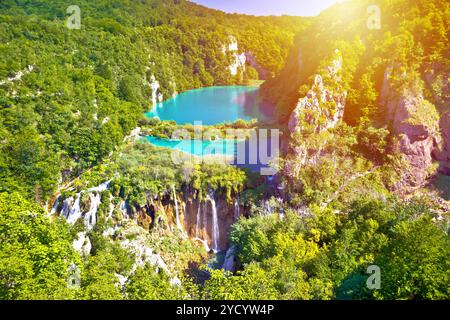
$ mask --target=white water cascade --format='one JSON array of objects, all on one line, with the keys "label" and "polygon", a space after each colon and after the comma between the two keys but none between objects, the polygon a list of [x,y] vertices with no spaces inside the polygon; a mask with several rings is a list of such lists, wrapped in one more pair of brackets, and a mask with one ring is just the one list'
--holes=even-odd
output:
[{"label": "white water cascade", "polygon": [[121,201],[119,204],[119,209],[122,214],[122,216],[125,220],[126,219],[128,218],[128,212],[127,208],[126,201]]},{"label": "white water cascade", "polygon": [[76,195],[75,201],[72,206],[73,197],[71,197],[65,200],[63,206],[62,213],[66,219],[69,224],[73,224],[82,216],[82,212],[80,208],[81,196],[81,192]]},{"label": "white water cascade", "polygon": [[199,238],[200,225],[201,215],[201,205],[199,202],[198,207],[196,219],[196,229],[195,234],[196,238]]},{"label": "white water cascade", "polygon": [[[210,252],[212,248],[210,248],[207,240],[201,238],[200,230],[203,228],[205,229],[203,230],[207,230],[207,202],[198,202],[198,207],[196,221],[196,234],[194,240],[198,241],[202,243],[206,251],[206,252]],[[208,197],[207,200],[209,199]]]},{"label": "white water cascade", "polygon": [[91,241],[90,240],[86,233],[87,232],[81,232],[77,234],[77,239],[74,240],[72,244],[75,250],[81,253],[85,256],[87,256],[90,254],[92,247]]},{"label": "white water cascade", "polygon": [[206,232],[207,228],[207,204],[205,201],[203,204],[203,213],[202,211],[203,217],[203,227]]},{"label": "white water cascade", "polygon": [[216,253],[220,251],[219,248],[219,233],[218,218],[216,204],[214,197],[214,196],[213,192],[212,194],[208,195],[206,199],[210,201],[212,208],[212,250]]},{"label": "white water cascade", "polygon": [[50,215],[54,215],[56,212],[59,205],[60,200],[60,196],[58,196],[50,212]]},{"label": "white water cascade", "polygon": [[172,185],[172,188],[174,200],[176,213],[176,220],[177,228],[181,231],[183,231],[183,229],[181,225],[179,213],[178,202],[175,187],[176,186]]},{"label": "white water cascade", "polygon": [[[160,87],[159,81],[157,81],[154,75],[152,75],[150,81],[150,85],[152,92],[152,105],[155,107],[158,101],[158,91]],[[156,111],[156,108],[155,109]]]},{"label": "white water cascade", "polygon": [[105,182],[96,187],[91,188],[86,191],[93,193],[91,192],[102,192],[108,190],[110,184],[112,180],[109,180]]},{"label": "white water cascade", "polygon": [[239,219],[240,215],[240,209],[239,202],[239,198],[238,198],[235,200],[234,221],[237,221]]},{"label": "white water cascade", "polygon": [[[106,191],[109,187],[111,180],[110,180],[103,183],[96,187],[91,188],[86,191],[89,195],[90,203],[90,208],[84,215],[85,225],[89,231],[94,227],[97,221],[97,217],[96,215],[101,202],[101,192]],[[64,200],[62,208],[60,214],[64,216],[69,224],[73,225],[82,217],[84,212],[81,209],[81,199],[82,193],[80,192],[75,197],[70,197]],[[52,209],[51,213],[56,213],[57,208],[59,204],[60,198],[58,197]],[[111,202],[110,209],[111,214],[113,210]]]},{"label": "white water cascade", "polygon": [[85,226],[86,224],[88,230],[90,230],[95,226],[97,218],[96,215],[99,206],[101,202],[101,198],[100,193],[90,193],[90,201],[91,203],[89,211],[85,214]]},{"label": "white water cascade", "polygon": [[204,240],[200,238],[194,238],[194,240],[196,240],[202,243],[205,249],[205,251],[209,253],[211,250],[208,244],[208,241]]}]

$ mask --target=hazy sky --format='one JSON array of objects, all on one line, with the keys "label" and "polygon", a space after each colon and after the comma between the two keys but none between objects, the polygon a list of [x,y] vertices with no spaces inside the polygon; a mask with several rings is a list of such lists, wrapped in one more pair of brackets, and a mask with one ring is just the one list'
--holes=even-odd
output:
[{"label": "hazy sky", "polygon": [[257,15],[280,15],[285,14],[289,15],[310,16],[319,14],[324,9],[339,1],[337,0],[190,0],[203,5],[209,7],[232,13],[243,13]]}]

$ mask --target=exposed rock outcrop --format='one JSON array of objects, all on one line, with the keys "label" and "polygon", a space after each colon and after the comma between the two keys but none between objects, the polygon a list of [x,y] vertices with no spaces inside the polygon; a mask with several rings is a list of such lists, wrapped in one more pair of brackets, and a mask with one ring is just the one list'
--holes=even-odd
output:
[{"label": "exposed rock outcrop", "polygon": [[384,108],[386,115],[386,121],[391,130],[397,137],[394,147],[393,145],[394,150],[402,154],[409,166],[402,174],[401,181],[394,187],[397,189],[402,189],[410,187],[422,186],[432,173],[433,159],[433,152],[441,139],[439,124],[439,115],[434,105],[425,99],[421,92],[412,92],[405,89],[402,93],[393,89],[390,83],[390,79],[393,68],[391,67],[386,70],[380,96],[380,103]]},{"label": "exposed rock outcrop", "polygon": [[450,67],[442,63],[433,63],[427,70],[424,79],[433,97],[433,100],[438,108],[441,116],[440,122],[441,140],[437,142],[439,143],[433,154],[436,160],[440,162],[439,171],[446,175],[450,175],[450,82],[447,80],[450,73]]},{"label": "exposed rock outcrop", "polygon": [[[315,76],[314,83],[311,88],[307,93],[305,97],[300,98],[295,108],[290,117],[289,124],[289,129],[293,135],[301,133],[307,135],[321,132],[336,127],[343,117],[347,92],[342,89],[341,82],[342,56],[337,49],[334,58],[324,72],[324,78],[320,75]],[[290,145],[297,159],[295,162],[287,163],[288,175],[296,176],[304,165],[308,163],[315,163],[322,153],[321,149],[312,148],[305,143],[304,139]]]},{"label": "exposed rock outcrop", "polygon": [[[230,203],[222,197],[218,197],[212,194],[204,201],[200,201],[191,196],[187,196],[185,201],[184,224],[186,231],[190,238],[205,240],[209,248],[218,251],[226,250],[229,246],[228,239],[229,232],[232,225],[235,221],[239,207],[232,203]],[[217,223],[217,228],[218,232],[214,235],[214,224]],[[217,221],[214,221],[214,210],[217,215]],[[216,248],[214,244],[215,239],[217,241]]]},{"label": "exposed rock outcrop", "polygon": [[311,132],[318,132],[335,127],[344,115],[345,103],[347,92],[330,88],[338,88],[341,79],[339,74],[342,68],[342,59],[339,54],[339,51],[336,50],[337,57],[327,69],[327,77],[331,83],[324,83],[322,75],[316,75],[313,86],[308,92],[306,96],[300,99],[291,116],[289,122],[289,128],[292,133],[307,129]]},{"label": "exposed rock outcrop", "polygon": [[[204,199],[200,200],[195,193],[185,189],[182,193],[174,189],[158,197],[148,195],[143,204],[139,205],[130,205],[128,201],[123,199],[117,199],[110,195],[108,204],[102,206],[108,208],[106,216],[104,212],[100,212],[102,201],[101,193],[109,189],[110,180],[99,186],[77,194],[66,199],[56,198],[51,214],[57,213],[64,216],[70,224],[74,224],[83,217],[86,230],[93,228],[101,216],[107,221],[111,221],[114,227],[105,231],[107,235],[114,232],[115,228],[121,225],[123,220],[134,219],[142,229],[150,230],[155,227],[167,229],[173,232],[177,231],[184,237],[188,237],[202,242],[207,250],[220,251],[226,250],[229,246],[228,239],[230,227],[240,215],[240,208],[236,201],[228,201],[225,197],[218,195],[211,191]],[[81,250],[84,240],[80,238],[76,245]]]},{"label": "exposed rock outcrop", "polygon": [[439,168],[440,172],[446,175],[450,175],[450,109],[447,112],[441,115],[440,125],[441,131],[441,136],[442,138],[438,145],[438,148],[435,150],[434,154],[436,158],[440,163],[440,167]]}]

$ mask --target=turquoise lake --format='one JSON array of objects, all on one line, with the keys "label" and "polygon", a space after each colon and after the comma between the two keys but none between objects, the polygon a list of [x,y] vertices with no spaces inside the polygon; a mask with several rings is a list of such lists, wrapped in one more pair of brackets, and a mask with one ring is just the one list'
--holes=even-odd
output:
[{"label": "turquoise lake", "polygon": [[[210,87],[192,90],[180,94],[176,97],[158,104],[146,116],[150,118],[157,117],[161,120],[167,121],[172,120],[180,124],[193,124],[200,121],[202,125],[213,125],[223,123],[232,123],[239,119],[248,120],[256,119],[261,121],[272,118],[272,108],[266,104],[261,103],[259,97],[259,87],[241,86],[225,86],[221,87]],[[213,141],[205,140],[186,140],[164,139],[147,135],[146,141],[157,147],[167,148],[180,151],[184,153],[200,157],[217,156],[224,156],[232,162],[229,163],[239,166],[244,166],[255,171],[267,166],[258,162],[254,164],[249,163],[239,164],[236,157],[238,150],[245,150],[247,160],[250,151],[249,142],[241,140],[217,140]]]},{"label": "turquoise lake", "polygon": [[237,145],[240,143],[245,143],[245,141],[227,140],[206,141],[198,140],[182,140],[162,139],[157,137],[147,136],[146,140],[154,146],[167,148],[174,149],[179,151],[197,156],[218,155],[235,156],[237,151]]},{"label": "turquoise lake", "polygon": [[175,97],[158,104],[151,111],[146,114],[149,117],[157,117],[162,120],[173,120],[180,124],[194,124],[194,122],[201,121],[203,125],[212,125],[226,122],[230,123],[240,119],[248,121],[254,119],[263,120],[269,116],[266,110],[270,110],[270,108],[266,108],[259,102],[259,87],[245,86],[219,86],[214,87],[209,87],[192,90],[182,93]]}]

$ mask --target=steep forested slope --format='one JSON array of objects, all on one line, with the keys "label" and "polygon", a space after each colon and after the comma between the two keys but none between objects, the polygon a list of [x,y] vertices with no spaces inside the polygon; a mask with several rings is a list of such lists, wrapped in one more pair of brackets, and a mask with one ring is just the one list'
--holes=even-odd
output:
[{"label": "steep forested slope", "polygon": [[[81,30],[68,30],[65,25],[67,1],[7,0],[0,2],[0,210],[0,299],[431,299],[450,298],[450,205],[447,196],[427,183],[438,169],[434,160],[439,160],[444,173],[447,154],[448,118],[448,5],[445,1],[373,0],[381,8],[381,30],[367,29],[367,7],[374,3],[365,0],[339,4],[312,19],[228,15],[183,1],[153,0],[78,1],[83,13]],[[140,118],[155,100],[198,86],[244,83],[261,76],[269,79],[262,87],[262,96],[276,105],[277,123],[284,127],[289,146],[277,162],[277,174],[270,179],[229,165],[185,162],[174,164],[171,151],[157,148],[135,137],[124,139],[138,124],[141,131],[165,138],[180,127],[192,132],[193,126]],[[226,251],[222,261],[210,261],[209,249]],[[255,124],[239,121],[228,127],[253,128]],[[238,64],[243,53],[256,70]],[[295,47],[288,53],[294,34],[298,32]],[[438,181],[448,189],[448,176]]]},{"label": "steep forested slope", "polygon": [[155,99],[164,99],[184,90],[204,86],[243,83],[250,79],[259,79],[256,70],[248,64],[245,73],[238,57],[247,54],[257,67],[270,73],[276,73],[283,65],[295,33],[306,25],[304,19],[285,17],[272,17],[264,18],[229,15],[184,1],[153,0],[145,1],[77,1],[81,11],[81,29],[68,29],[65,24],[68,17],[66,10],[72,3],[68,1],[8,1],[0,2],[0,49],[2,58],[0,64],[0,132],[1,148],[0,171],[1,191],[19,190],[33,195],[41,203],[54,191],[61,173],[63,180],[70,179],[105,158],[137,124],[144,111],[149,110]]},{"label": "steep forested slope", "polygon": [[[351,123],[356,123],[362,114],[373,116],[376,108],[383,81],[384,71],[390,65],[394,65],[397,73],[405,72],[407,78],[402,78],[404,83],[412,82],[417,73],[424,79],[427,72],[435,71],[434,80],[448,73],[449,58],[447,47],[449,4],[445,1],[365,1],[361,0],[336,5],[316,17],[310,25],[296,36],[295,47],[291,52],[288,62],[279,75],[265,84],[265,97],[277,104],[279,120],[286,123],[299,97],[305,95],[315,75],[337,49],[341,51],[343,58],[343,89],[348,91],[349,97],[346,109],[346,119]],[[368,24],[370,16],[367,11],[370,5],[376,5],[380,10],[380,29],[369,29]],[[426,83],[427,87],[426,95],[433,101],[439,96],[438,104],[442,104],[445,92],[434,92],[430,83]],[[444,89],[435,83],[434,90]],[[441,85],[445,86],[445,80]]]},{"label": "steep forested slope", "polygon": [[[299,102],[299,98],[306,97],[311,98],[309,91],[316,80],[316,74],[321,75],[329,93],[342,107],[340,111],[334,106],[327,105],[330,101],[321,103],[322,111],[332,109],[332,116],[343,110],[346,123],[359,127],[360,136],[373,144],[362,146],[368,156],[379,162],[384,162],[380,150],[386,153],[400,152],[410,167],[402,167],[402,179],[394,188],[420,185],[438,169],[443,173],[450,174],[450,158],[449,113],[450,89],[447,78],[450,73],[448,46],[449,26],[449,5],[447,1],[353,1],[334,6],[317,17],[304,31],[297,35],[295,48],[291,52],[286,66],[278,75],[263,85],[263,97],[275,104],[278,121],[286,125],[294,120],[291,115],[303,112],[304,108]],[[388,141],[378,152],[372,142],[379,139],[374,128],[383,128],[389,131]],[[341,70],[338,78],[326,78],[337,51],[340,57],[337,61]],[[372,4],[379,9],[380,27],[370,28],[375,12],[368,10]]]}]

